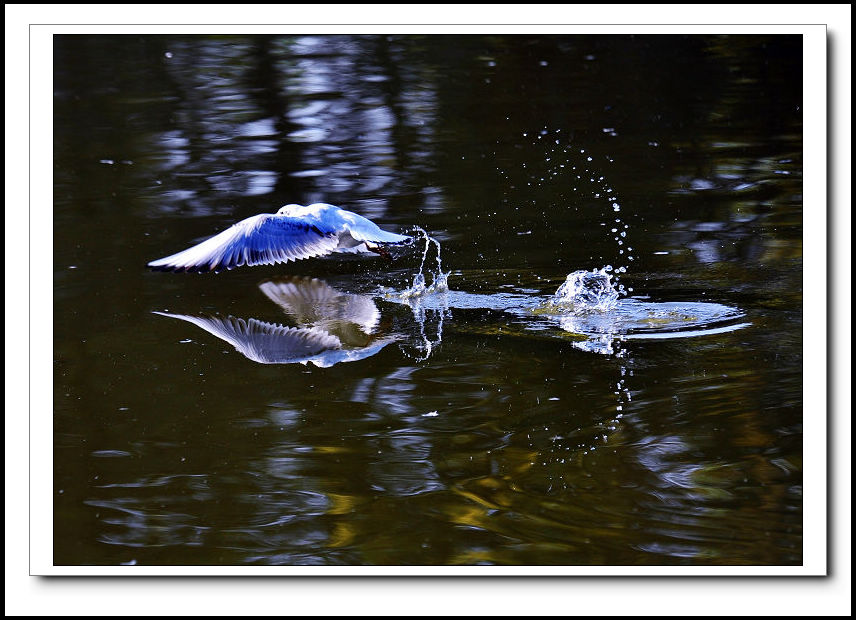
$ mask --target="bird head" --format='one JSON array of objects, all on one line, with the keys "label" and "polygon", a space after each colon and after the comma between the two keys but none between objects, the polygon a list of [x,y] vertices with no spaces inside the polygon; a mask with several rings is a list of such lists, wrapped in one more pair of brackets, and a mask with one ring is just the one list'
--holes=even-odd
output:
[{"label": "bird head", "polygon": [[303,208],[303,205],[294,204],[289,204],[281,207],[277,212],[278,215],[295,216],[297,215],[297,210]]}]

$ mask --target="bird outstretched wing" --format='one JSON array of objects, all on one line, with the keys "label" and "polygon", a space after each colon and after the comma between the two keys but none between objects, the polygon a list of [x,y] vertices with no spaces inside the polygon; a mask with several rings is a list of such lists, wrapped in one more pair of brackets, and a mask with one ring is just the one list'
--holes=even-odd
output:
[{"label": "bird outstretched wing", "polygon": [[262,214],[248,218],[207,240],[181,252],[147,263],[150,268],[163,271],[192,272],[221,271],[244,265],[253,265],[283,263],[327,254],[336,250],[338,243],[338,235],[336,231],[311,224],[296,218],[273,214]]}]

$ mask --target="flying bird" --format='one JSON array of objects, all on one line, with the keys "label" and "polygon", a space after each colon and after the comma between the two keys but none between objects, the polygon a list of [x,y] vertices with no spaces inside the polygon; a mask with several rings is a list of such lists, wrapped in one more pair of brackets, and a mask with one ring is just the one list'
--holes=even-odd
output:
[{"label": "flying bird", "polygon": [[355,213],[324,203],[317,203],[306,206],[291,204],[282,207],[274,214],[261,214],[244,219],[222,232],[181,252],[147,263],[153,270],[183,272],[217,272],[244,265],[277,264],[339,252],[354,253],[373,252],[389,258],[383,244],[399,244],[411,241],[411,237],[384,231],[370,220]]}]

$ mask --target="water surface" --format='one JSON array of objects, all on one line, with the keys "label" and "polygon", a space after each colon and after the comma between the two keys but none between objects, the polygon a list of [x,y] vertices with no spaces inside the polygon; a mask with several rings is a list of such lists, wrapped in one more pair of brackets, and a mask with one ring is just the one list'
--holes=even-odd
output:
[{"label": "water surface", "polygon": [[[54,562],[58,565],[470,565],[695,566],[798,565],[802,563],[802,40],[788,36],[127,36],[57,36],[54,41]],[[421,268],[421,250],[384,260],[334,257],[206,275],[151,273],[145,263],[189,246],[250,215],[318,201],[341,205],[396,233],[420,226],[439,242],[449,290],[403,299]],[[579,314],[545,307],[571,272],[607,269],[620,293],[612,309]]]}]

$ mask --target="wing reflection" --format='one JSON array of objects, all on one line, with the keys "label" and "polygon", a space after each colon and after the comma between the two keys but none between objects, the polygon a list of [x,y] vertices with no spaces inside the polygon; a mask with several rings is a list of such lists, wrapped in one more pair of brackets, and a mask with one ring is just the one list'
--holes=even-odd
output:
[{"label": "wing reflection", "polygon": [[380,313],[374,301],[368,296],[343,293],[329,286],[324,281],[313,278],[292,278],[265,282],[258,286],[266,296],[279,306],[297,323],[314,327],[335,335],[347,346],[364,346],[371,341],[380,321]]},{"label": "wing reflection", "polygon": [[182,315],[162,312],[156,314],[190,322],[233,346],[236,350],[252,361],[265,364],[310,363],[319,367],[329,367],[341,362],[349,362],[364,359],[376,354],[388,344],[399,339],[396,334],[379,334],[380,313],[373,300],[367,296],[342,293],[320,280],[311,278],[291,278],[264,282],[258,286],[266,296],[280,306],[298,325],[293,327],[251,318]]}]

